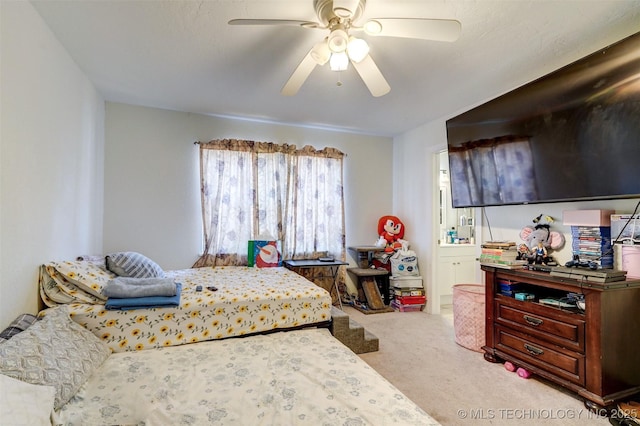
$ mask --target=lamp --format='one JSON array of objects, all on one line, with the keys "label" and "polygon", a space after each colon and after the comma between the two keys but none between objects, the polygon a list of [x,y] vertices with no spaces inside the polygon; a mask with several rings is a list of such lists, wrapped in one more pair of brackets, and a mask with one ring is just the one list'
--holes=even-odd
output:
[{"label": "lamp", "polygon": [[327,44],[327,40],[325,37],[325,40],[316,44],[311,51],[311,56],[318,65],[324,65],[329,59],[331,55],[331,52]]},{"label": "lamp", "polygon": [[342,71],[346,70],[348,66],[349,58],[345,52],[341,52],[333,53],[332,52],[330,60],[330,67],[332,71]]},{"label": "lamp", "polygon": [[367,21],[364,25],[364,32],[370,35],[376,35],[380,34],[382,30],[382,26],[380,22],[375,20],[369,20],[371,21]]},{"label": "lamp", "polygon": [[349,37],[349,42],[347,46],[347,52],[350,59],[356,63],[361,62],[369,53],[369,47],[365,40],[353,37]]},{"label": "lamp", "polygon": [[347,49],[348,39],[348,35],[342,24],[339,24],[333,29],[328,37],[327,44],[330,50],[335,53],[343,52]]}]

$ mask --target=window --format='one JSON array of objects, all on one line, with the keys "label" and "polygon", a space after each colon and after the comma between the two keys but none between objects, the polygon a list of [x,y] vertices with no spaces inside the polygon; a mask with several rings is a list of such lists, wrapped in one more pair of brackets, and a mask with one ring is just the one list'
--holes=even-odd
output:
[{"label": "window", "polygon": [[200,144],[201,189],[203,222],[205,246],[203,255],[194,266],[213,265],[247,265],[247,241],[262,235],[270,235],[282,242],[283,258],[313,258],[323,255],[331,255],[337,258],[344,258],[344,209],[342,171],[344,154],[333,148],[317,150],[309,146],[299,149],[292,145],[236,140],[219,140]]}]

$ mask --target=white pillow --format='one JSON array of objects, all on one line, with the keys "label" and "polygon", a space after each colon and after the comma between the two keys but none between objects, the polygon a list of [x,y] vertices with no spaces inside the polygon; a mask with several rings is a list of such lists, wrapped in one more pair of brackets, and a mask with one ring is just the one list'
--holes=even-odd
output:
[{"label": "white pillow", "polygon": [[107,345],[88,330],[73,321],[70,317],[66,306],[45,310],[45,317],[14,337],[0,345],[0,373],[36,385],[46,385],[55,387],[54,408],[57,410],[69,400],[111,353]]},{"label": "white pillow", "polygon": [[54,407],[55,389],[53,386],[41,386],[28,383],[0,374],[0,422],[3,424],[17,426],[28,426],[51,425],[51,416]]}]

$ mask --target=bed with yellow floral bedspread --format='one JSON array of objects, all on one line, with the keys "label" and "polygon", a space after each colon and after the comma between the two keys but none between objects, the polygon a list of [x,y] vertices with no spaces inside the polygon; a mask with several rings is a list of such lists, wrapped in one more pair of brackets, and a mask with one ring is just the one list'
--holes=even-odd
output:
[{"label": "bed with yellow floral bedspread", "polygon": [[[109,310],[105,308],[106,297],[102,293],[102,289],[115,275],[98,262],[82,261],[48,262],[40,268],[40,294],[46,306],[51,307],[65,303],[73,319],[91,331],[105,342],[113,352],[135,351],[252,334],[319,324],[326,325],[331,317],[331,298],[328,292],[305,278],[285,268],[209,267],[169,271],[165,271],[166,275],[182,285],[179,306],[123,310]],[[195,290],[199,286],[203,288],[199,291]]]}]

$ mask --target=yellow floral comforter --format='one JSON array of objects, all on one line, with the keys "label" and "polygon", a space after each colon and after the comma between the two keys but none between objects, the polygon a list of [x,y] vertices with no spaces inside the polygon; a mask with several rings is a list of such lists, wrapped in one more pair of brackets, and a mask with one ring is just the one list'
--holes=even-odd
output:
[{"label": "yellow floral comforter", "polygon": [[[125,311],[104,309],[105,299],[100,290],[114,275],[96,263],[82,261],[64,262],[51,262],[41,267],[40,286],[41,297],[47,306],[66,304],[73,319],[91,331],[107,343],[113,352],[142,350],[224,338],[326,322],[330,320],[331,298],[327,291],[295,273],[284,268],[212,267],[166,271],[167,276],[183,284],[180,305],[176,307],[138,309]],[[202,291],[195,291],[198,285],[202,286]],[[206,287],[218,288],[214,292]]]}]

